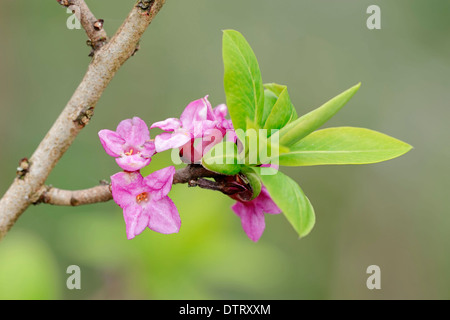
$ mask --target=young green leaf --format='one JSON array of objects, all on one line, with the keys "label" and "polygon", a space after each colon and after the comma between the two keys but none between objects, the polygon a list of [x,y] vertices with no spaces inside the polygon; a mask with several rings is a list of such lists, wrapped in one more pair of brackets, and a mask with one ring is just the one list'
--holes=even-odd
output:
[{"label": "young green leaf", "polygon": [[211,171],[227,175],[233,175],[239,173],[241,170],[241,165],[238,160],[238,152],[236,144],[232,142],[222,142],[212,147],[207,154],[203,156],[202,165],[207,169]]},{"label": "young green leaf", "polygon": [[[267,84],[264,86],[278,98],[269,113],[266,119],[264,119],[264,129],[280,129],[292,120],[297,118],[297,114],[295,109],[291,102],[286,86],[279,85],[274,83],[270,84]],[[267,113],[265,109],[264,114]],[[267,107],[267,105],[264,106]]]},{"label": "young green leaf", "polygon": [[274,106],[278,99],[278,96],[270,90],[266,89],[264,91],[264,107],[263,114],[261,122],[263,124],[265,124],[266,121]]},{"label": "young green leaf", "polygon": [[242,166],[241,171],[241,173],[245,175],[249,181],[250,184],[252,188],[253,194],[252,200],[254,199],[260,194],[262,186],[261,184],[261,180],[258,175],[252,167],[246,166]]},{"label": "young green leaf", "polygon": [[279,171],[274,175],[260,175],[263,184],[267,189],[270,195],[274,201],[282,211],[290,223],[299,235],[301,237],[308,235],[312,229],[315,223],[315,215],[314,210],[309,200],[296,182]]},{"label": "young green leaf", "polygon": [[280,96],[283,91],[287,88],[285,85],[281,85],[274,83],[267,83],[265,84],[264,85],[265,89],[269,90],[270,91],[276,95],[278,97]]},{"label": "young green leaf", "polygon": [[242,161],[240,163],[252,166],[263,164],[271,163],[273,158],[278,158],[279,154],[289,152],[289,148],[279,145],[279,130],[275,129],[268,130],[264,129],[256,130],[248,130],[244,132],[239,129],[236,133],[243,151],[240,154]]},{"label": "young green leaf", "polygon": [[261,120],[263,115],[264,103],[264,93],[259,65],[253,51],[248,43],[240,33],[234,30],[225,30],[223,34],[223,50],[224,72],[224,85],[228,109],[235,129],[241,129],[246,130],[248,120],[261,128]]},{"label": "young green leaf", "polygon": [[357,92],[360,87],[360,83],[359,83],[330,100],[320,107],[297,119],[286,126],[280,131],[280,144],[287,146],[290,146],[298,142],[309,134],[317,129],[321,126],[340,110],[353,96]]},{"label": "young green leaf", "polygon": [[345,164],[363,164],[374,163],[384,161],[398,157],[409,151],[412,147],[408,144],[392,137],[375,131],[363,128],[345,127],[321,129],[312,133],[290,148],[290,152],[280,155],[279,159],[280,165],[291,166],[305,166],[322,165]]}]

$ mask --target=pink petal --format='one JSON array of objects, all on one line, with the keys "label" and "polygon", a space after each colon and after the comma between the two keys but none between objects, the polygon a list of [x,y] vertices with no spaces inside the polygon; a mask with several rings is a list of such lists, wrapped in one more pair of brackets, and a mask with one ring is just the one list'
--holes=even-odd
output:
[{"label": "pink petal", "polygon": [[183,162],[188,163],[201,163],[201,160],[204,155],[211,150],[211,148],[223,140],[223,136],[222,131],[214,128],[208,130],[204,133],[203,137],[195,140],[195,144],[190,142],[181,147],[180,152],[181,158]]},{"label": "pink petal", "polygon": [[273,169],[277,170],[279,169],[279,165],[275,164],[267,163],[269,164],[262,164],[261,167],[273,168]]},{"label": "pink petal", "polygon": [[185,130],[192,131],[193,129],[194,123],[203,121],[208,120],[214,120],[214,116],[211,105],[208,100],[206,95],[204,98],[191,102],[185,109],[181,115],[180,118],[182,125]]},{"label": "pink petal", "polygon": [[229,120],[225,119],[223,120],[221,125],[223,129],[228,130],[226,131],[230,130],[234,131],[234,129],[233,125],[232,120]]},{"label": "pink petal", "polygon": [[102,130],[98,133],[101,143],[107,154],[113,157],[117,157],[123,152],[125,141],[119,134],[113,131],[104,129],[106,130]]},{"label": "pink petal", "polygon": [[221,121],[217,121],[216,124],[216,128],[220,130],[221,131],[223,136],[225,136],[227,132],[231,131],[234,132],[234,131],[231,120],[225,120],[227,119]]},{"label": "pink petal", "polygon": [[165,234],[178,233],[181,225],[181,220],[176,207],[170,198],[167,196],[159,200],[154,201],[153,198],[147,207],[148,213],[150,217],[148,227],[154,231]]},{"label": "pink petal", "polygon": [[[233,130],[228,130],[226,134],[226,141],[229,142],[237,143],[237,139],[238,140],[236,132]],[[241,151],[243,150],[239,150],[239,152]]]},{"label": "pink petal", "polygon": [[132,172],[133,171],[137,171],[150,164],[151,160],[151,158],[145,158],[140,154],[133,154],[135,155],[126,156],[126,155],[116,158],[117,163],[123,170]]},{"label": "pink petal", "polygon": [[193,133],[194,137],[195,138],[199,138],[206,134],[204,133],[216,128],[216,126],[217,122],[209,120],[203,120],[205,121],[198,122],[194,122],[193,124],[193,128],[191,132]]},{"label": "pink petal", "polygon": [[244,230],[247,235],[252,241],[257,242],[261,236],[265,228],[265,223],[264,214],[261,209],[256,206],[252,203],[248,202],[248,203],[237,202],[236,204],[232,206],[233,211],[241,218],[241,223]]},{"label": "pink petal", "polygon": [[135,236],[141,234],[147,226],[149,222],[149,215],[144,213],[144,210],[142,206],[136,204],[136,205],[129,206],[124,209],[123,214],[126,226],[126,232],[128,241],[129,240],[133,239]]},{"label": "pink petal", "polygon": [[260,207],[263,211],[263,212],[273,214],[279,214],[282,212],[281,210],[275,203],[270,196],[265,186],[263,186],[260,195],[251,202],[255,202],[256,206]]},{"label": "pink petal", "polygon": [[116,131],[120,134],[123,139],[125,139],[127,144],[131,146],[138,147],[143,145],[146,141],[150,140],[149,130],[145,122],[141,118],[135,117],[131,119],[124,120],[119,124]]},{"label": "pink petal", "polygon": [[132,205],[136,203],[136,195],[137,195],[145,191],[145,185],[143,185],[143,179],[142,175],[138,172],[121,172],[116,174],[111,177],[111,185],[112,195],[115,202],[122,208]]},{"label": "pink petal", "polygon": [[169,118],[163,121],[157,122],[151,125],[151,129],[155,128],[159,128],[165,131],[169,131],[171,132],[181,127],[181,122],[179,119],[173,118]]},{"label": "pink petal", "polygon": [[221,121],[224,120],[228,112],[227,107],[225,104],[220,104],[213,109],[213,113],[217,121]]},{"label": "pink petal", "polygon": [[200,162],[202,158],[201,147],[201,143],[199,144],[194,144],[195,140],[193,139],[181,147],[180,148],[180,152],[179,152],[181,159],[184,163],[190,164],[195,163],[200,163]]},{"label": "pink petal", "polygon": [[213,129],[209,129],[205,131],[202,138],[202,143],[204,152],[205,154],[205,149],[208,145],[211,149],[211,147],[219,143],[223,140],[224,135],[224,131],[214,128]]},{"label": "pink petal", "polygon": [[213,110],[211,104],[208,99],[209,96],[207,94],[203,99],[205,104],[206,104],[207,111],[207,115],[206,119],[209,120],[215,120],[215,116],[213,112]]},{"label": "pink petal", "polygon": [[149,158],[151,157],[156,153],[155,142],[153,141],[146,141],[142,147],[141,146],[140,152],[143,158]]},{"label": "pink petal", "polygon": [[264,164],[261,164],[260,167],[260,174],[263,175],[272,175],[276,174],[279,168],[279,165],[274,163],[268,163]]},{"label": "pink petal", "polygon": [[173,177],[176,171],[175,167],[171,166],[154,172],[148,176],[144,178],[143,182],[147,185],[148,189],[150,190],[152,199],[158,200],[166,196],[171,191],[173,181]]},{"label": "pink petal", "polygon": [[186,143],[191,140],[191,138],[189,134],[184,132],[179,132],[181,133],[163,133],[155,137],[155,142],[156,152],[162,152],[170,149],[177,148],[181,147],[182,146]]}]

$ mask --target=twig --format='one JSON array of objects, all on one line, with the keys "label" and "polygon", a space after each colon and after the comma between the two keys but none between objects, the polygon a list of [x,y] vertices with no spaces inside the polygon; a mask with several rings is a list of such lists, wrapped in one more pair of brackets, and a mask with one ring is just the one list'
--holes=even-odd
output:
[{"label": "twig", "polygon": [[[112,199],[111,189],[109,183],[102,183],[104,184],[89,189],[72,191],[60,189],[44,185],[33,200],[33,204],[38,204],[42,203],[60,206],[75,206],[105,202]],[[228,195],[236,192],[237,188],[231,188],[225,181],[226,176],[212,172],[199,165],[188,165],[187,167],[177,170],[173,179],[173,184],[184,184],[188,183],[191,187],[197,186],[201,188],[218,191]],[[218,181],[205,180],[205,177],[213,178]]]},{"label": "twig", "polygon": [[48,176],[58,161],[67,150],[83,127],[90,121],[95,107],[103,92],[118,70],[134,52],[141,37],[148,26],[164,4],[166,0],[141,0],[135,5],[126,19],[113,38],[107,43],[97,50],[82,81],[64,109],[50,130],[41,142],[29,160],[27,170],[16,178],[0,201],[0,239],[2,239],[22,213],[28,208],[42,188]]},{"label": "twig", "polygon": [[103,27],[104,21],[95,17],[86,4],[84,0],[57,0],[60,4],[72,10],[79,18],[81,24],[85,31],[89,39],[88,43],[92,48],[91,56],[107,42],[108,40],[107,34]]},{"label": "twig", "polygon": [[199,164],[191,164],[176,171],[173,181],[174,184],[184,183],[188,183],[192,180],[202,178],[218,178],[223,176],[223,175],[210,171],[205,168]]},{"label": "twig", "polygon": [[110,201],[112,198],[112,196],[109,185],[101,185],[89,189],[73,191],[64,190],[51,187],[45,187],[45,190],[35,204],[44,203],[59,206],[76,206]]}]

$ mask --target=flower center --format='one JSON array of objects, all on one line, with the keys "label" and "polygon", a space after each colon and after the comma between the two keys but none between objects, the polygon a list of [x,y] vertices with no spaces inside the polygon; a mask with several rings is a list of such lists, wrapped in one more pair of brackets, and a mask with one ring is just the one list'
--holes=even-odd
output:
[{"label": "flower center", "polygon": [[147,192],[142,192],[144,193],[139,194],[136,196],[136,200],[138,204],[144,201],[147,202],[149,198],[149,196]]},{"label": "flower center", "polygon": [[128,151],[127,151],[123,153],[127,156],[136,155],[134,154],[139,154],[139,151],[131,147]]}]

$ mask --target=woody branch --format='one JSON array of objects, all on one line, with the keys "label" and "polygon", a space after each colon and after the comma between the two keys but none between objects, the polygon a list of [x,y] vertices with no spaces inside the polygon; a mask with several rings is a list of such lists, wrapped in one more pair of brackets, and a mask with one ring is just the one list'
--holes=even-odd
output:
[{"label": "woody branch", "polygon": [[[120,28],[110,41],[106,42],[94,52],[93,58],[83,79],[71,98],[47,134],[41,142],[29,160],[25,161],[26,170],[20,170],[18,175],[0,201],[0,240],[4,237],[20,216],[34,201],[41,192],[47,178],[59,160],[67,150],[83,128],[91,119],[95,107],[105,89],[121,66],[133,55],[140,39],[148,26],[164,4],[166,0],[141,0],[136,3]],[[89,37],[95,41],[96,37],[102,35],[104,31],[95,33],[90,27],[94,17],[83,0],[61,0],[62,4],[78,3],[81,14],[81,21]]]},{"label": "woody branch", "polygon": [[[75,206],[98,203],[105,202],[112,200],[111,187],[109,183],[101,182],[101,184],[92,188],[81,190],[77,190],[73,191],[60,189],[49,186],[42,187],[33,204],[38,204],[42,203],[60,206]],[[198,187],[211,190],[219,191],[228,195],[242,191],[241,189],[236,189],[235,185],[229,183],[230,177],[209,171],[200,165],[192,164],[176,171],[173,180],[173,184],[187,184],[192,187]],[[213,178],[214,180],[208,180],[204,178]]]},{"label": "woody branch", "polygon": [[77,18],[78,18],[88,37],[89,38],[88,43],[92,48],[94,50],[90,53],[92,55],[108,41],[108,37],[106,32],[103,27],[104,19],[97,19],[94,15],[90,10],[84,0],[57,0],[57,2],[64,6],[70,8]]}]

